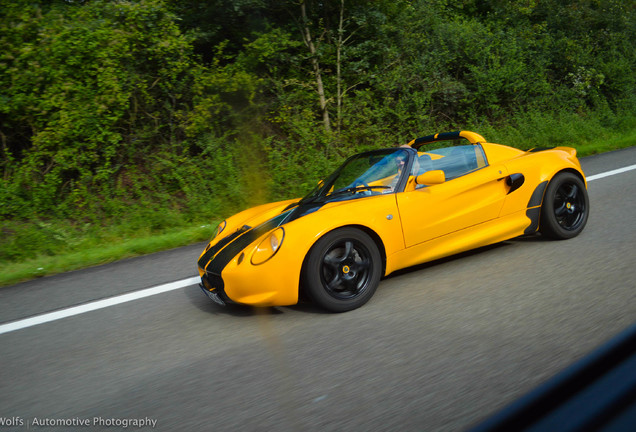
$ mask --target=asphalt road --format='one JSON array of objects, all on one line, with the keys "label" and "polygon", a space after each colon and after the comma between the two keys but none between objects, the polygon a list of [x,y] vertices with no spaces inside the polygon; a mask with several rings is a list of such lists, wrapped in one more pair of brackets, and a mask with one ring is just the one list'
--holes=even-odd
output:
[{"label": "asphalt road", "polygon": [[[195,285],[0,335],[0,430],[124,430],[124,419],[156,420],[155,430],[266,431],[461,431],[528,391],[636,321],[636,170],[592,181],[588,186],[592,211],[586,229],[579,237],[562,242],[535,238],[517,239],[404,271],[383,280],[374,298],[363,308],[343,314],[327,314],[309,305],[259,310],[238,307],[220,308],[207,299]],[[203,244],[50,277],[0,289],[0,323],[195,276],[195,262]],[[636,164],[636,147],[581,160],[588,176]],[[50,421],[65,422],[67,426],[37,426]],[[71,426],[87,420],[91,426]]]}]

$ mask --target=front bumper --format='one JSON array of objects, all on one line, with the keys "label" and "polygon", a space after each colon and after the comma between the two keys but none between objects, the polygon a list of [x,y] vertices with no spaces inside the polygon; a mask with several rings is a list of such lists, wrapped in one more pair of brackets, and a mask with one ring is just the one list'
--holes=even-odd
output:
[{"label": "front bumper", "polygon": [[264,260],[254,260],[255,254],[259,251],[259,247],[275,229],[279,229],[279,218],[285,217],[285,213],[253,229],[246,225],[222,238],[213,240],[200,256],[197,262],[205,293],[214,301],[221,300],[225,303],[243,304],[262,307],[294,305],[298,302],[300,274],[305,256],[314,238],[307,235],[307,228],[301,224],[296,230],[302,234],[294,233],[294,228],[303,218],[285,226],[284,241],[274,253]]},{"label": "front bumper", "polygon": [[205,272],[201,278],[201,282],[199,286],[204,293],[212,300],[216,303],[222,306],[226,306],[228,303],[232,303],[225,293],[223,280],[220,276]]},{"label": "front bumper", "polygon": [[[260,238],[230,261],[222,270],[221,274],[213,270],[213,262],[203,268],[200,261],[198,270],[201,277],[201,289],[209,298],[219,304],[241,304],[261,307],[266,306],[284,306],[296,304],[298,299],[300,272],[305,251],[298,252],[299,248],[288,241],[269,261],[259,265],[252,265],[251,257],[261,240]],[[245,258],[239,259],[243,253]]]}]

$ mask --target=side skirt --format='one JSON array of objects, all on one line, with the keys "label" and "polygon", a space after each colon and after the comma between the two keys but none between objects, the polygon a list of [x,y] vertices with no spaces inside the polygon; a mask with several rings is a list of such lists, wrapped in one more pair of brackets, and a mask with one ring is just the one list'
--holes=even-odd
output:
[{"label": "side skirt", "polygon": [[525,210],[518,212],[458,231],[407,248],[388,256],[385,276],[397,270],[420,264],[481,247],[524,235],[528,224],[528,218]]}]

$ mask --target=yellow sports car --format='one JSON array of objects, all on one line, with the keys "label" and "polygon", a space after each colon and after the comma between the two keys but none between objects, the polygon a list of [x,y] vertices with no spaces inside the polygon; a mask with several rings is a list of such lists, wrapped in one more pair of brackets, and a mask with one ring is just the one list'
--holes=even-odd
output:
[{"label": "yellow sports car", "polygon": [[[563,240],[578,235],[587,223],[589,208],[586,181],[574,149],[565,147],[539,148],[526,151],[488,142],[476,132],[457,131],[418,138],[401,147],[369,151],[352,156],[304,198],[262,205],[243,211],[222,222],[198,260],[201,289],[218,304],[235,303],[258,306],[279,306],[296,304],[302,294],[328,311],[341,312],[359,308],[372,297],[382,277],[400,269],[519,236],[540,232],[547,237]],[[463,137],[462,144],[428,150],[422,149],[424,144],[450,140],[454,144]]]}]

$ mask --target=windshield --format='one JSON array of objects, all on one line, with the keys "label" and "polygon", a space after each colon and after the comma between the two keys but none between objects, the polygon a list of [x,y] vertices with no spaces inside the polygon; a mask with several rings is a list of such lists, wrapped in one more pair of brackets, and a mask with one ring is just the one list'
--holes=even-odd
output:
[{"label": "windshield", "polygon": [[312,201],[320,199],[348,199],[381,194],[394,193],[402,184],[403,174],[408,165],[410,154],[416,152],[403,148],[393,148],[361,153],[350,158],[323,182],[302,200],[302,202]]}]

